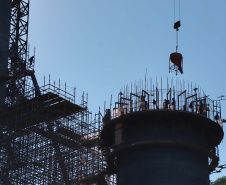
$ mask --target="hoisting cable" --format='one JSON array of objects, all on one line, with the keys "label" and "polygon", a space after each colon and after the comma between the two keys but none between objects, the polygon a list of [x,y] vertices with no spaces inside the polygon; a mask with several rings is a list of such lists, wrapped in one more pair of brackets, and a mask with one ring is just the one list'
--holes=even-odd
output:
[{"label": "hoisting cable", "polygon": [[174,1],[174,24],[175,22],[175,0]]},{"label": "hoisting cable", "polygon": [[179,1],[179,21],[180,19],[180,0]]},{"label": "hoisting cable", "polygon": [[181,26],[180,21],[180,0],[179,1],[179,21],[175,22],[176,12],[176,4],[175,0],[174,1],[174,29],[176,29],[176,51],[177,53],[178,45],[178,33],[179,29],[177,29]]},{"label": "hoisting cable", "polygon": [[[177,41],[176,46],[176,51],[177,53],[178,45],[178,34],[179,28],[177,31],[177,38],[176,38],[177,40],[176,43]],[[179,22],[180,20],[180,0],[179,1]]]},{"label": "hoisting cable", "polygon": [[[170,60],[173,64],[172,66],[170,62],[169,65],[169,71],[176,71],[176,75],[178,70],[182,75],[183,73],[183,58],[182,54],[177,52],[178,50],[178,35],[179,27],[181,26],[180,22],[180,0],[177,0],[178,5],[177,3],[176,5],[176,0],[174,0],[174,28],[176,31],[176,52],[171,53],[170,56]],[[179,18],[178,22],[177,20],[176,22],[176,18]],[[179,11],[176,11],[176,9],[179,10]],[[178,8],[178,9],[176,8],[177,6]]]}]

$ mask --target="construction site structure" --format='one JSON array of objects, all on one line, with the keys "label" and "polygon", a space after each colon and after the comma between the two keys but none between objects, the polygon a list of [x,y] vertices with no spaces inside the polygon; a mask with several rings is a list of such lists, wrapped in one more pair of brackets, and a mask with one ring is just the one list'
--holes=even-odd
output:
[{"label": "construction site structure", "polygon": [[2,110],[3,109],[6,95],[6,82],[5,78],[9,77],[8,76],[7,74],[8,64],[8,54],[10,30],[10,25],[11,5],[11,1],[1,1],[0,12],[0,30],[1,28],[0,35],[0,77],[0,110]]},{"label": "construction site structure", "polygon": [[[88,99],[83,93],[81,104],[75,104],[75,93],[71,94],[60,88],[48,83],[40,88],[41,95],[22,102],[19,104],[10,107],[1,112],[0,118],[1,122],[1,136],[0,140],[1,144],[0,177],[0,184],[82,184],[114,184],[114,180],[113,176],[108,176],[106,172],[106,160],[100,147],[99,132],[100,134],[102,116],[100,112],[92,118],[92,114],[87,108]],[[35,97],[35,90],[31,88],[32,93]]]},{"label": "construction site structure", "polygon": [[[141,88],[141,83],[135,86],[133,92],[129,93],[128,88],[119,94],[119,101],[115,103],[114,110],[108,109],[103,117],[100,111],[93,115],[88,108],[88,96],[84,92],[80,103],[75,102],[75,89],[71,89],[59,82],[53,82],[44,78],[44,83],[40,87],[37,81],[34,68],[35,60],[35,52],[31,57],[28,48],[29,0],[0,0],[0,7],[0,129],[0,184],[24,185],[31,184],[55,185],[59,184],[72,185],[104,185],[127,184],[146,184],[150,182],[150,174],[155,182],[159,173],[163,168],[162,174],[167,178],[166,169],[170,170],[172,184],[184,184],[188,182],[192,184],[206,184],[209,174],[218,166],[219,154],[217,147],[223,137],[221,115],[219,100],[214,101],[199,92],[199,88],[180,89],[181,85],[167,85],[166,89],[155,87],[151,83],[149,88]],[[189,173],[196,180],[181,182],[187,179],[185,172]],[[181,179],[173,182],[176,173]],[[200,178],[193,174],[193,170],[199,174]],[[171,103],[173,97],[175,104]],[[127,178],[129,173],[131,180]]]},{"label": "construction site structure", "polygon": [[109,170],[113,174],[117,174],[117,185],[135,185],[139,184],[146,185],[150,184],[157,185],[167,184],[180,185],[182,184],[187,185],[209,185],[209,174],[215,172],[219,164],[219,153],[218,146],[221,142],[224,136],[223,129],[223,122],[221,118],[221,111],[220,100],[212,100],[202,92],[200,88],[194,87],[178,81],[174,84],[169,85],[168,80],[165,89],[162,88],[162,79],[160,86],[157,81],[155,86],[150,78],[150,86],[146,85],[142,89],[141,82],[133,88],[126,86],[124,90],[119,93],[117,102],[112,110],[112,119],[105,119],[101,137],[103,141],[103,145],[109,152],[106,158]]},{"label": "construction site structure", "polygon": [[84,185],[93,184],[115,184],[115,176],[106,174],[106,166],[104,150],[101,151],[99,135],[101,128],[101,124],[102,116],[100,111],[92,117],[92,113],[88,109],[88,97],[83,93],[81,103],[75,103],[75,89],[68,89],[65,83],[64,89],[60,83],[50,83],[50,76],[47,83],[44,79],[44,86],[39,86],[34,72],[35,55],[29,57],[28,44],[29,0],[0,0],[0,65],[0,138],[0,184],[19,184],[23,185],[32,184],[54,185],[61,184],[69,185],[74,184]]}]

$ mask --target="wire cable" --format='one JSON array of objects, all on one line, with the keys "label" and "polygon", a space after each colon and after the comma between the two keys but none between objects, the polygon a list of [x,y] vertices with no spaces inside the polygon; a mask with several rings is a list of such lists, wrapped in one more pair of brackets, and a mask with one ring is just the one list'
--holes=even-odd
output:
[{"label": "wire cable", "polygon": [[179,1],[179,21],[180,19],[180,0]]},{"label": "wire cable", "polygon": [[175,21],[175,0],[174,1],[174,23]]}]

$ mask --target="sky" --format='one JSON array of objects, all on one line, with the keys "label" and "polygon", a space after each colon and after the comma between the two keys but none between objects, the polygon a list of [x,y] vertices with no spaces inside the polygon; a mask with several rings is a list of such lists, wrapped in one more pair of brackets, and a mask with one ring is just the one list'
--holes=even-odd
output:
[{"label": "sky", "polygon": [[[181,0],[180,5],[180,18],[179,15],[179,0],[175,0],[175,21],[181,20],[181,27],[179,30],[179,44],[178,51],[183,55],[184,67],[184,75],[173,73],[169,73],[169,55],[176,50],[176,33],[173,28],[174,20],[174,0],[65,0],[30,0],[29,35],[30,50],[32,55],[32,48],[36,47],[36,61],[35,66],[36,76],[41,87],[42,86],[44,77],[51,75],[51,82],[60,80],[63,85],[66,82],[68,86],[72,88],[76,87],[76,100],[79,105],[83,91],[89,95],[88,107],[94,113],[98,112],[99,106],[103,109],[105,100],[108,107],[110,104],[111,93],[113,97],[113,102],[117,100],[117,96],[123,86],[133,83],[137,80],[144,80],[147,69],[147,77],[162,79],[172,78],[191,82],[200,86],[211,99],[216,99],[221,95],[226,95],[225,77],[226,61],[225,63],[226,53],[226,25],[225,23],[226,13],[225,9],[226,5],[226,0],[188,0],[190,1]],[[226,142],[225,138],[219,147],[220,151],[220,164],[226,164]],[[222,101],[222,118],[226,119],[226,101]],[[219,174],[210,175],[210,179],[213,180],[226,174],[226,169]]]}]

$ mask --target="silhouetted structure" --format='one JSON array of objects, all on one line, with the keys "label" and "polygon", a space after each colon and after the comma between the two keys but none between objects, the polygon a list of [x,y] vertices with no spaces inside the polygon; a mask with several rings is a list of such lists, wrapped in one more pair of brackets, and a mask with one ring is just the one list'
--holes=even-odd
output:
[{"label": "silhouetted structure", "polygon": [[63,90],[60,82],[51,84],[50,80],[46,83],[44,78],[44,85],[40,87],[36,79],[34,70],[35,56],[29,57],[28,47],[27,47],[29,11],[29,0],[4,0],[0,2],[0,27],[1,31],[0,38],[0,60],[1,64],[0,77],[0,148],[1,152],[0,161],[0,184],[41,184],[45,185],[56,184],[104,184],[114,182],[114,176],[109,176],[105,173],[106,165],[105,159],[100,149],[99,134],[101,126],[102,115],[98,112],[93,119],[92,114],[87,108],[88,98],[83,93],[81,104],[75,104],[75,89],[69,91],[73,93],[68,93],[66,86]]},{"label": "silhouetted structure", "polygon": [[[219,161],[219,155],[218,146],[223,138],[223,130],[219,122],[220,116],[216,119],[214,115],[220,114],[220,100],[214,101],[203,95],[197,91],[183,89],[179,83],[177,90],[175,87],[169,88],[169,84],[167,84],[167,89],[152,88],[152,83],[149,90],[145,89],[135,93],[127,91],[124,97],[121,95],[119,101],[115,103],[115,107],[113,110],[113,119],[103,126],[102,135],[103,145],[111,151],[107,157],[109,172],[117,174],[117,185],[151,184],[156,185],[161,184],[188,185],[192,184],[196,185],[209,185],[209,174],[213,172],[218,165]],[[147,96],[148,105],[147,109],[140,109],[139,107],[144,100],[139,101],[139,97],[143,97]],[[170,104],[169,109],[166,109],[166,102]],[[188,104],[193,104],[190,110]]]},{"label": "silhouetted structure", "polygon": [[[164,178],[175,184],[206,184],[208,180],[208,174],[212,172],[218,164],[219,154],[217,147],[223,137],[221,114],[220,101],[214,101],[194,90],[192,86],[186,90],[181,88],[182,84],[169,87],[169,83],[165,90],[150,83],[150,88],[140,89],[141,83],[135,86],[135,90],[129,94],[128,87],[121,93],[113,109],[107,109],[104,118],[100,111],[93,116],[87,107],[88,97],[83,93],[81,103],[75,103],[75,89],[68,90],[66,84],[63,87],[60,83],[50,83],[50,75],[47,83],[44,77],[44,86],[39,86],[34,72],[35,54],[29,57],[28,40],[29,0],[1,0],[0,5],[0,41],[1,45],[0,50],[0,150],[0,184],[38,184],[49,185],[66,184],[85,185],[96,184],[101,185],[158,183],[157,176],[165,183]],[[194,183],[187,180],[189,175],[193,177]],[[99,139],[101,131],[103,140]],[[158,170],[162,172],[161,177]],[[149,179],[150,174],[153,180]]]}]

